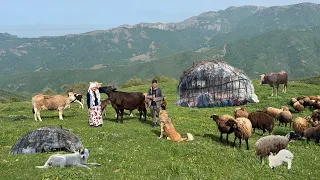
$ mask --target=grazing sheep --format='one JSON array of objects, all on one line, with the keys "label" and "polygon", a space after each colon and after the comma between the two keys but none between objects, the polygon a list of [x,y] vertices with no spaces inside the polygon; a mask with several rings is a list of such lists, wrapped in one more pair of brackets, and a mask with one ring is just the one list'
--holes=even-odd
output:
[{"label": "grazing sheep", "polygon": [[288,170],[292,169],[291,168],[292,161],[293,157],[293,155],[289,150],[283,149],[282,150],[281,149],[277,155],[273,155],[271,151],[268,158],[269,160],[269,167],[273,169],[273,168],[281,165],[285,162],[288,164]]},{"label": "grazing sheep", "polygon": [[317,97],[315,96],[309,96],[309,99],[312,100],[317,100]]},{"label": "grazing sheep", "polygon": [[295,98],[291,98],[291,101],[290,99],[292,106],[295,102],[299,101]]},{"label": "grazing sheep", "polygon": [[290,111],[282,111],[279,115],[277,119],[279,120],[279,127],[280,125],[280,124],[284,123],[285,125],[285,127],[287,127],[287,123],[290,123],[290,127],[291,127],[292,119],[292,115]]},{"label": "grazing sheep", "polygon": [[236,108],[234,112],[234,117],[236,118],[243,117],[248,118],[249,113],[248,113],[246,108],[244,107],[240,107],[242,108]]},{"label": "grazing sheep", "polygon": [[226,139],[228,145],[228,134],[232,133],[234,130],[228,126],[225,125],[225,124],[229,119],[233,119],[233,117],[227,114],[225,114],[220,117],[218,115],[214,114],[213,115],[209,117],[212,118],[216,123],[220,132],[220,142],[222,142],[222,138],[223,140],[222,134],[227,134]]},{"label": "grazing sheep", "polygon": [[320,109],[317,109],[313,111],[311,117],[314,121],[319,121],[320,119]]},{"label": "grazing sheep", "polygon": [[307,144],[308,144],[311,138],[316,137],[314,135],[314,131],[316,127],[311,127],[307,129],[306,129],[303,134],[303,135],[307,140]]},{"label": "grazing sheep", "polygon": [[315,139],[315,143],[320,143],[320,126],[316,126],[318,127],[315,127],[314,132],[314,136],[316,140]]},{"label": "grazing sheep", "polygon": [[248,117],[248,118],[251,122],[252,123],[252,127],[255,133],[255,128],[261,129],[263,131],[262,135],[267,131],[268,131],[270,135],[273,130],[274,126],[274,121],[272,117],[271,117],[267,114],[261,111],[256,111],[258,112],[251,112]]},{"label": "grazing sheep", "polygon": [[320,102],[319,101],[315,101],[312,105],[314,109],[320,109]]},{"label": "grazing sheep", "polygon": [[305,107],[310,106],[308,107],[312,106],[313,101],[311,101],[309,97],[306,97],[302,99],[304,101],[303,106]]},{"label": "grazing sheep", "polygon": [[302,105],[304,104],[304,100],[302,99],[301,98],[298,102]]},{"label": "grazing sheep", "polygon": [[307,117],[306,118],[307,122],[308,122],[313,126],[311,127],[315,127],[319,125],[320,125],[319,122],[320,121],[315,121],[309,116]]},{"label": "grazing sheep", "polygon": [[297,117],[293,122],[293,128],[295,132],[296,133],[300,135],[302,137],[303,137],[304,131],[309,128],[309,125],[306,119],[301,117]]},{"label": "grazing sheep", "polygon": [[262,111],[268,114],[268,115],[274,118],[277,118],[279,114],[284,110],[282,109],[280,109],[272,107],[268,107],[266,108]]},{"label": "grazing sheep", "polygon": [[260,157],[260,158],[262,165],[264,162],[263,158],[268,156],[271,153],[269,152],[275,153],[277,153],[281,150],[286,148],[291,139],[300,137],[293,132],[289,132],[286,136],[275,135],[271,135],[260,138],[254,145],[256,153],[256,155]]},{"label": "grazing sheep", "polygon": [[225,123],[226,126],[230,126],[230,129],[234,129],[235,138],[234,140],[233,147],[235,146],[235,142],[238,136],[239,142],[239,148],[241,148],[241,139],[246,140],[247,150],[249,150],[248,140],[252,135],[252,125],[249,119],[245,118],[241,117],[243,118],[239,118],[235,119],[231,118]]},{"label": "grazing sheep", "polygon": [[298,112],[300,112],[304,110],[304,106],[299,103],[299,101],[298,101],[293,104],[293,108]]},{"label": "grazing sheep", "polygon": [[319,121],[313,121],[313,120],[312,118],[309,122],[311,123],[312,127],[316,127],[320,125]]},{"label": "grazing sheep", "polygon": [[298,101],[304,99],[306,97],[304,96],[300,96],[296,98]]},{"label": "grazing sheep", "polygon": [[283,106],[280,108],[284,111],[289,111],[289,108],[287,106]]}]

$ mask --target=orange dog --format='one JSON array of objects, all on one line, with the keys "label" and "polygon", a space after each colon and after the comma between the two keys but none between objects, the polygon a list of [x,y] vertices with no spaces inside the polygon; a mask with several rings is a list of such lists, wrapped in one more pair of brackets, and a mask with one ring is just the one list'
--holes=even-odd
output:
[{"label": "orange dog", "polygon": [[161,133],[159,137],[160,138],[162,138],[164,133],[164,131],[167,135],[167,140],[173,141],[176,142],[186,141],[190,141],[194,139],[193,135],[190,133],[185,133],[187,134],[187,138],[182,138],[180,134],[176,131],[169,117],[168,116],[167,112],[165,110],[161,110],[159,114],[160,120]]}]

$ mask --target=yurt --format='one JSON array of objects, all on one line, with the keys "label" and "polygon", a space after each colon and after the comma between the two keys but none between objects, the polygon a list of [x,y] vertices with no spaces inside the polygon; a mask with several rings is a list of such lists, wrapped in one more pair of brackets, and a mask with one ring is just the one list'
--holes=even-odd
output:
[{"label": "yurt", "polygon": [[209,107],[230,106],[236,106],[245,104],[250,103],[259,102],[258,98],[254,92],[254,87],[251,81],[247,75],[241,71],[227,64],[226,62],[218,60],[205,60],[194,64],[182,73],[177,90],[178,92],[178,99],[177,104],[181,106],[188,107],[192,107],[205,108]]}]

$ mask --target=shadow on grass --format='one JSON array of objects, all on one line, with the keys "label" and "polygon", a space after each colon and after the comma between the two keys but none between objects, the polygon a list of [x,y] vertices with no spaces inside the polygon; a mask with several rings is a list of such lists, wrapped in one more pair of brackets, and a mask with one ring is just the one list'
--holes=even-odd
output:
[{"label": "shadow on grass", "polygon": [[252,135],[256,135],[258,137],[264,137],[265,136],[272,135],[273,132],[272,131],[270,135],[269,133],[269,131],[267,131],[263,133],[263,130],[256,128],[254,132],[254,130],[252,130]]},{"label": "shadow on grass", "polygon": [[295,110],[289,109],[289,113],[290,112],[293,114],[297,114],[302,113]]},{"label": "shadow on grass", "polygon": [[[230,138],[230,133],[229,136],[229,140],[228,145],[226,141],[226,136],[224,133],[225,137],[224,135],[222,141],[224,142],[220,142],[220,136],[219,136],[212,134],[204,134],[203,137],[208,138],[208,137],[213,141],[215,141],[222,145],[233,147],[232,144],[233,146],[233,142],[234,138]],[[231,139],[233,140],[230,140]]]},{"label": "shadow on grass", "polygon": [[[153,125],[153,121],[150,119],[149,121],[148,118],[145,122],[143,118],[141,122],[141,119],[140,122],[151,126]],[[160,128],[159,124],[157,127],[158,128]]]},{"label": "shadow on grass", "polygon": [[156,128],[155,128],[150,131],[159,137],[160,135],[160,130]]},{"label": "shadow on grass", "polygon": [[[49,115],[51,116],[46,115],[42,115],[40,116],[42,120],[46,119],[45,120],[51,119],[55,120],[58,119],[59,121],[59,115]],[[64,120],[65,119],[70,117],[74,117],[75,116],[63,115]],[[34,119],[34,117],[32,114],[32,119]]]},{"label": "shadow on grass", "polygon": [[276,130],[275,127],[272,134],[274,135],[278,135],[285,136],[291,131],[293,130],[285,130],[281,128],[282,129],[278,128]]},{"label": "shadow on grass", "polygon": [[[152,124],[152,122],[148,121],[148,117],[146,121],[145,122],[143,117],[141,121],[139,116],[129,117],[131,116],[123,116],[123,123],[125,123],[127,121],[140,121],[141,123]],[[101,117],[103,118],[103,121],[107,121],[115,123],[121,123],[120,122],[120,118],[121,119],[119,115],[118,120],[118,122],[117,122],[117,118],[115,117],[113,116],[115,115],[109,115]]]}]

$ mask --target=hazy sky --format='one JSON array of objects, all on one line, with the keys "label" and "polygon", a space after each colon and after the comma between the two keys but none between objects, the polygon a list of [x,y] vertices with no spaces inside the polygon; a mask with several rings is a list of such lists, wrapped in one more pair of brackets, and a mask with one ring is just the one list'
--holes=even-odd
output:
[{"label": "hazy sky", "polygon": [[231,6],[255,5],[258,6],[273,6],[293,4],[304,2],[311,2],[320,4],[320,0],[311,0],[307,1],[293,0],[116,0],[112,1],[106,0],[40,0],[0,0],[0,32],[6,32],[23,37],[32,37],[60,35],[75,33],[81,33],[99,29],[109,29],[124,24],[128,24],[132,25],[142,22],[180,22],[192,16],[198,15],[204,12],[223,10]]}]

